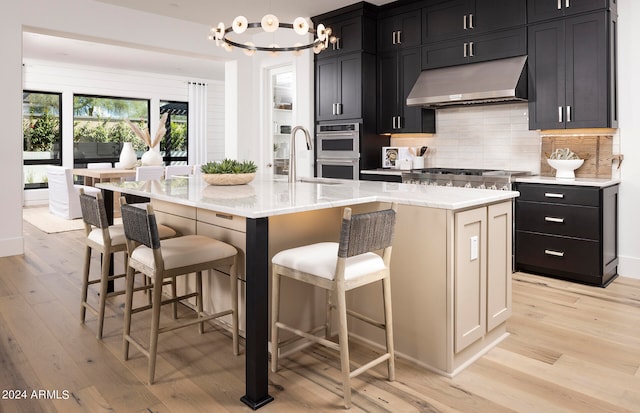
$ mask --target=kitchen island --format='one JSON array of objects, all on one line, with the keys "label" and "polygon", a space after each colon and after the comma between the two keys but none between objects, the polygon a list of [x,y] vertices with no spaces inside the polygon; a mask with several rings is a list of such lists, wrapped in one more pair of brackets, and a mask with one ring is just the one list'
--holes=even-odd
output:
[{"label": "kitchen island", "polygon": [[[392,286],[396,353],[443,375],[453,376],[507,336],[505,323],[511,312],[511,255],[512,201],[518,192],[460,188],[434,187],[397,183],[307,178],[294,184],[259,175],[248,185],[224,187],[207,185],[198,177],[179,177],[168,180],[97,184],[101,189],[151,198],[159,222],[174,226],[182,233],[199,233],[212,236],[235,245],[241,251],[239,270],[241,298],[245,311],[241,326],[246,338],[246,392],[242,400],[254,409],[272,400],[268,393],[269,274],[271,257],[281,249],[319,241],[337,241],[343,207],[350,206],[357,212],[387,208],[391,201],[399,204],[392,262]],[[291,283],[283,286],[283,314],[290,318],[283,321],[309,328],[322,320],[324,299],[320,292]],[[375,317],[381,310],[368,295],[379,293],[376,286],[350,296],[349,305]],[[216,272],[206,279],[205,292],[224,298],[222,274]],[[380,343],[383,338],[355,321],[351,329],[359,339]],[[215,311],[214,299],[205,297],[205,311]]]}]

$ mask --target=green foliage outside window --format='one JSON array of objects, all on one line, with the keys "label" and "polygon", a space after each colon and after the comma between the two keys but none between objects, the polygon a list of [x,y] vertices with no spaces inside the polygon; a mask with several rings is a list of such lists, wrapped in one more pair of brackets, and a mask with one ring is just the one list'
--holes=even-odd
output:
[{"label": "green foliage outside window", "polygon": [[52,151],[54,143],[59,140],[60,134],[60,127],[58,117],[46,112],[39,117],[23,118],[24,151]]}]

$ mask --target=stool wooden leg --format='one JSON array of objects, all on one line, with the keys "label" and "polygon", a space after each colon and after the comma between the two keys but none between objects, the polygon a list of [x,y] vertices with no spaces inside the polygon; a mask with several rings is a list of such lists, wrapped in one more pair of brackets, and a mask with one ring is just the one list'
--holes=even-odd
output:
[{"label": "stool wooden leg", "polygon": [[232,329],[233,351],[234,355],[238,356],[239,352],[239,332],[238,309],[238,281],[236,267],[237,262],[234,257],[234,261],[230,268],[230,287],[232,310]]},{"label": "stool wooden leg", "polygon": [[80,313],[81,322],[84,323],[86,316],[86,305],[88,293],[89,274],[91,255],[91,248],[88,246],[86,246],[85,251],[85,255],[83,271],[83,281],[81,297],[81,315]]},{"label": "stool wooden leg", "polygon": [[127,267],[126,276],[125,305],[124,316],[123,324],[124,322],[123,331],[123,359],[127,362],[129,353],[129,341],[131,326],[131,322],[133,298],[133,292],[135,277],[135,271],[132,267]]},{"label": "stool wooden leg", "polygon": [[[171,284],[172,298],[176,298],[177,296],[177,287],[176,276],[172,277]],[[177,309],[177,302],[172,302],[172,307],[173,319],[177,319],[178,318]],[[160,289],[162,289],[162,285],[160,285]]]},{"label": "stool wooden leg", "polygon": [[331,327],[332,307],[333,303],[332,302],[332,291],[328,289],[326,291],[326,303],[325,334],[325,338],[329,339],[331,336]]},{"label": "stool wooden leg", "polygon": [[[198,271],[196,274],[196,294],[197,292],[196,301],[196,306],[198,314],[197,313],[198,318],[201,318],[203,314],[203,306],[202,283],[202,272]],[[202,334],[204,333],[204,322],[199,322],[199,333]]]},{"label": "stool wooden leg", "polygon": [[339,331],[339,337],[340,355],[343,386],[344,400],[345,408],[351,408],[351,398],[350,369],[349,357],[348,336],[347,322],[346,303],[346,294],[344,285],[338,281],[336,294],[337,296],[337,308]]},{"label": "stool wooden leg", "polygon": [[392,310],[391,297],[391,292],[390,288],[391,284],[389,275],[382,280],[383,286],[383,294],[385,318],[386,347],[390,357],[388,361],[388,377],[389,381],[395,381],[395,357],[394,353],[393,330]]},{"label": "stool wooden leg", "polygon": [[110,261],[109,257],[110,253],[105,251],[103,252],[102,267],[102,271],[101,275],[99,304],[98,315],[98,325],[96,337],[100,340],[102,337],[104,320],[104,316],[106,304],[106,300],[108,292],[108,281],[110,265]]},{"label": "stool wooden leg", "polygon": [[149,364],[148,368],[149,384],[153,384],[154,382],[156,359],[158,339],[159,324],[160,318],[162,294],[162,279],[160,274],[154,274],[154,287],[153,292],[152,315],[149,351]]},{"label": "stool wooden leg", "polygon": [[281,278],[275,269],[272,272],[272,311],[271,315],[272,319],[271,326],[271,368],[272,372],[276,372],[278,367],[278,328],[276,324],[279,320],[279,312],[280,288]]}]

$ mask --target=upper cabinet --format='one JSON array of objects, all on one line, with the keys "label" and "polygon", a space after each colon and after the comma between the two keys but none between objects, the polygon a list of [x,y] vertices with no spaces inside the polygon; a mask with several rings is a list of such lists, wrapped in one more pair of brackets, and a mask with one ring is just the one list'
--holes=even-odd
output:
[{"label": "upper cabinet", "polygon": [[580,13],[598,10],[609,7],[616,8],[616,0],[532,0],[528,0],[527,4],[528,12],[528,22],[531,23],[561,17],[574,15]]},{"label": "upper cabinet", "polygon": [[417,9],[408,12],[381,18],[378,23],[378,52],[391,51],[400,48],[405,48],[409,47],[420,46],[421,42],[421,10]]},{"label": "upper cabinet", "polygon": [[313,18],[314,25],[321,23],[330,28],[337,39],[327,50],[315,55],[315,121],[346,120],[362,119],[365,124],[372,123],[371,130],[375,130],[376,92],[374,87],[376,79],[376,8],[368,3],[359,3]]},{"label": "upper cabinet", "polygon": [[422,9],[422,31],[423,35],[422,68],[427,69],[511,57],[526,54],[526,0],[452,0],[431,5]]},{"label": "upper cabinet", "polygon": [[463,37],[467,37],[498,30],[526,25],[526,0],[451,0],[431,5],[422,9],[422,43],[429,43]]},{"label": "upper cabinet", "polygon": [[588,128],[617,127],[616,86],[615,48],[616,15],[607,11],[601,11],[535,24],[529,27],[528,63],[529,73],[529,129]]}]

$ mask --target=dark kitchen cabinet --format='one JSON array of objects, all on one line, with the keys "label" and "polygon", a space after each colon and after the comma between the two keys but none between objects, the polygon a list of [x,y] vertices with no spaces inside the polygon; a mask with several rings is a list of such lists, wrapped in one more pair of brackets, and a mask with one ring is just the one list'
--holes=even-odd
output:
[{"label": "dark kitchen cabinet", "polygon": [[435,133],[435,111],[431,109],[425,109],[418,107],[410,107],[406,106],[406,100],[413,86],[421,71],[421,51],[420,47],[401,49],[397,51],[382,53],[378,59],[378,133]]},{"label": "dark kitchen cabinet", "polygon": [[444,41],[461,37],[469,37],[488,32],[526,25],[526,0],[452,0],[435,3],[422,9],[422,44]]},{"label": "dark kitchen cabinet", "polygon": [[515,214],[515,269],[593,285],[605,286],[617,276],[618,254],[618,185],[602,187],[526,183],[518,183],[516,189],[521,195],[516,199]]},{"label": "dark kitchen cabinet", "polygon": [[362,103],[361,99],[362,93],[362,54],[357,52],[329,58],[320,59],[316,61],[315,83],[316,87],[316,119],[320,121],[325,120],[354,119],[361,117],[362,109]]},{"label": "dark kitchen cabinet", "polygon": [[382,52],[396,50],[399,48],[404,48],[420,46],[421,42],[421,9],[381,18],[378,23],[378,52]]},{"label": "dark kitchen cabinet", "polygon": [[331,28],[336,36],[344,36],[343,41],[335,43],[339,46],[335,50],[331,47],[315,56],[315,115],[316,121],[350,120],[363,119],[363,129],[375,131],[376,97],[375,85],[376,81],[376,8],[370,4],[362,2],[312,18],[314,25],[321,23]]},{"label": "dark kitchen cabinet", "polygon": [[497,59],[517,56],[527,54],[527,30],[523,27],[514,29],[505,30],[474,36],[470,39],[464,38],[427,44],[422,47],[422,69],[429,69]]},{"label": "dark kitchen cabinet", "polygon": [[580,15],[529,26],[528,34],[529,106],[529,129],[594,128],[617,126],[616,87],[615,45],[616,15],[605,11]]},{"label": "dark kitchen cabinet", "polygon": [[[609,5],[609,0],[560,0],[556,1],[550,0],[527,0],[527,19],[529,23],[539,22],[545,20],[578,14],[607,8]],[[615,6],[616,1],[612,1],[612,6]]]}]

